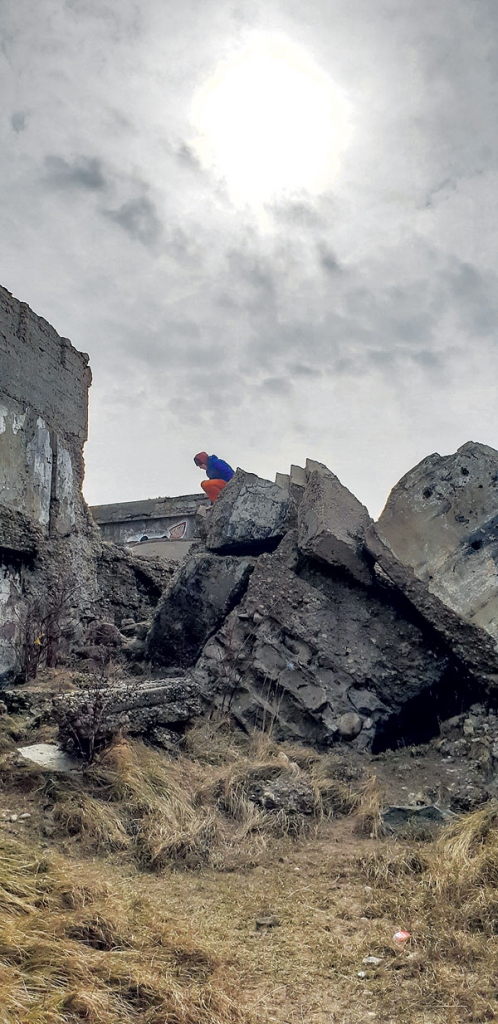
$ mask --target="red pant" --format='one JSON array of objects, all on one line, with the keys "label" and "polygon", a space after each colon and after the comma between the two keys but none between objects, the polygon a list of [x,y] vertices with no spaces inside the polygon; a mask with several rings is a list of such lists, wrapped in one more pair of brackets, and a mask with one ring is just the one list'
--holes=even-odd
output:
[{"label": "red pant", "polygon": [[217,498],[226,485],[226,481],[219,479],[210,479],[201,482],[201,487],[210,499],[213,504]]}]

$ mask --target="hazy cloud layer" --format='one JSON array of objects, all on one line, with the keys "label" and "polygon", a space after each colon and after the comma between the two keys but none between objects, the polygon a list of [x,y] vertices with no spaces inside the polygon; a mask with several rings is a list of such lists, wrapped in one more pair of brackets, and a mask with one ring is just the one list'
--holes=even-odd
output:
[{"label": "hazy cloud layer", "polygon": [[[496,211],[498,176],[498,9],[492,0],[424,0],[400,5],[399,0],[309,0],[217,2],[158,0],[24,0],[3,8],[0,71],[4,111],[0,124],[0,176],[3,200],[0,229],[1,282],[90,355],[94,374],[87,453],[87,497],[93,503],[197,490],[200,476],[191,462],[194,451],[211,449],[232,462],[269,477],[308,456],[327,462],[375,513],[399,476],[430,451],[451,451],[470,437],[498,447],[495,407],[498,237]],[[349,99],[354,131],[335,183],[326,193],[280,195],[260,213],[235,206],[225,182],[200,164],[190,112],[191,97],[223,59],[255,32],[277,32],[306,49]]]}]

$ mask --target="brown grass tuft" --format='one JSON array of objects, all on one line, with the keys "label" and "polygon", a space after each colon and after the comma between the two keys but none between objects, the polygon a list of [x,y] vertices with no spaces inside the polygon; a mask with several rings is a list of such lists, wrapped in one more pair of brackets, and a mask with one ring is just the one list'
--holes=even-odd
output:
[{"label": "brown grass tuft", "polygon": [[[0,989],[2,1020],[7,1024],[57,1024],[78,1019],[110,1024],[175,1022],[179,1024],[248,1024],[253,1018],[239,1008],[222,975],[222,962],[217,955],[174,925],[169,925],[148,900],[135,900],[130,884],[102,882],[102,866],[71,863],[59,857],[48,863],[32,853],[28,859],[20,842],[0,840],[3,892],[14,898],[4,899],[0,933]],[[82,893],[85,888],[88,910],[82,903]],[[67,898],[75,882],[75,898]]]}]

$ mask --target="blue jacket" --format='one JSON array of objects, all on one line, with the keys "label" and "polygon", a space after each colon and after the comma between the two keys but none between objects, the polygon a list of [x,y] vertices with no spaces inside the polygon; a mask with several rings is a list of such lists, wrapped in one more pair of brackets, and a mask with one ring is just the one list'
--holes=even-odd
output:
[{"label": "blue jacket", "polygon": [[206,472],[208,479],[221,479],[228,482],[234,476],[234,470],[224,461],[220,459],[215,455],[209,455],[207,463]]}]

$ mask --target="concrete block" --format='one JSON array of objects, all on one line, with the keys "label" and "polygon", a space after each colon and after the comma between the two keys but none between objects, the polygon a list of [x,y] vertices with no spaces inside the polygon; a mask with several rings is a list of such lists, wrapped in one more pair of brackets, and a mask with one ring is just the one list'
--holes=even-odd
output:
[{"label": "concrete block", "polygon": [[345,570],[359,582],[369,585],[372,581],[371,560],[364,550],[365,532],[371,522],[368,511],[327,467],[307,459],[306,468],[306,486],[298,510],[298,545],[303,554],[337,569]]}]

